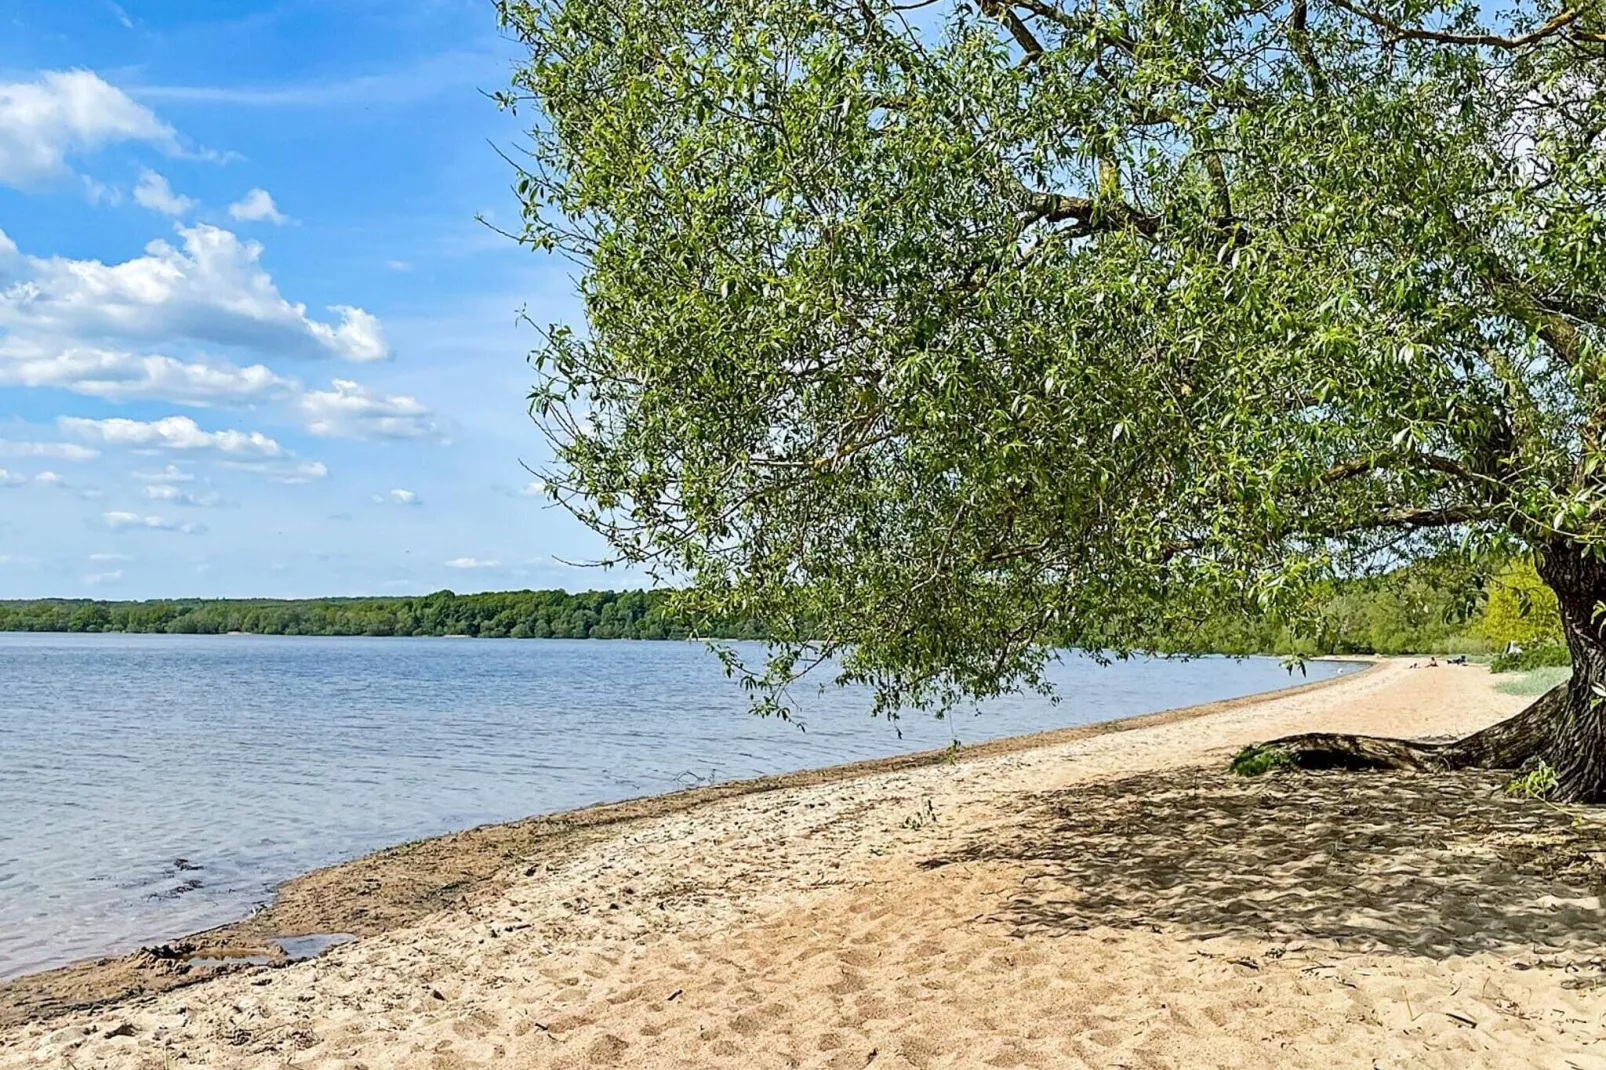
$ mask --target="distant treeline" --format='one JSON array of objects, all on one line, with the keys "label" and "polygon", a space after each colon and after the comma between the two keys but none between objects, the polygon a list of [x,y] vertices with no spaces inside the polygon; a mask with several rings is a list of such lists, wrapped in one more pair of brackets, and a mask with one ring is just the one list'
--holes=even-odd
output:
[{"label": "distant treeline", "polygon": [[[549,590],[458,595],[445,591],[419,597],[288,600],[181,599],[138,602],[59,600],[0,602],[0,631],[143,632],[213,634],[236,632],[291,635],[682,639],[694,636],[761,640],[763,630],[750,620],[691,624],[674,616],[668,591],[598,591],[579,593]],[[1526,649],[1557,644],[1562,636],[1555,599],[1526,562],[1485,570],[1427,560],[1378,577],[1337,582],[1318,594],[1313,613],[1296,624],[1249,609],[1216,613],[1154,642],[1162,650],[1240,654],[1457,653],[1499,652],[1512,640]]]},{"label": "distant treeline", "polygon": [[245,633],[317,636],[468,636],[492,638],[575,638],[684,639],[695,635],[724,638],[756,638],[756,630],[740,622],[717,622],[695,627],[672,616],[665,591],[598,591],[578,593],[548,590],[459,595],[446,591],[418,597],[287,600],[180,599],[134,602],[110,602],[59,599],[0,602],[0,631],[208,634]]}]

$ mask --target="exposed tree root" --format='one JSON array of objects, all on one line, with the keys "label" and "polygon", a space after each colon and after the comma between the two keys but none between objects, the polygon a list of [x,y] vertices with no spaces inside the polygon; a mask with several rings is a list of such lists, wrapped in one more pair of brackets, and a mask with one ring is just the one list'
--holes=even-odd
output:
[{"label": "exposed tree root", "polygon": [[1461,739],[1444,743],[1429,743],[1396,738],[1326,733],[1309,733],[1280,738],[1243,751],[1234,762],[1235,772],[1254,773],[1284,765],[1309,770],[1403,770],[1438,771],[1473,768],[1518,769],[1534,758],[1550,759],[1549,753],[1559,736],[1556,728],[1567,723],[1568,685],[1562,684],[1550,690],[1517,715]]}]

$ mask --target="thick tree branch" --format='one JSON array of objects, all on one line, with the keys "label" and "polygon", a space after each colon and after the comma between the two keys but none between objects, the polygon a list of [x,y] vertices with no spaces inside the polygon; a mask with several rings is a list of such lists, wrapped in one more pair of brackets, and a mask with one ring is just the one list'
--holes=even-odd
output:
[{"label": "thick tree branch", "polygon": [[1313,92],[1319,95],[1325,94],[1327,89],[1326,79],[1311,43],[1308,28],[1308,0],[1294,0],[1291,13],[1288,34],[1291,47],[1305,71]]},{"label": "thick tree branch", "polygon": [[1317,486],[1326,486],[1359,476],[1401,465],[1405,467],[1434,471],[1460,479],[1471,481],[1479,479],[1475,473],[1453,459],[1433,454],[1412,453],[1404,455],[1394,454],[1381,454],[1335,465],[1322,475],[1317,481]]},{"label": "thick tree branch", "polygon": [[1044,50],[1043,46],[1034,34],[1015,13],[1012,6],[1002,0],[983,0],[981,7],[983,13],[1000,21],[1023,50],[1026,59],[1031,60],[1043,54]]},{"label": "thick tree branch", "polygon": [[1134,230],[1151,237],[1159,233],[1161,218],[1143,212],[1123,201],[1087,198],[1047,192],[1032,192],[1027,222],[1074,222],[1077,236],[1107,231]]}]

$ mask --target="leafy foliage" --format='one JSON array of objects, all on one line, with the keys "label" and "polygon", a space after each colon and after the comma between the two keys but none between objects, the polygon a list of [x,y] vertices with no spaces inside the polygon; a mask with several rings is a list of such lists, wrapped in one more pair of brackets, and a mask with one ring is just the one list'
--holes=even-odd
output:
[{"label": "leafy foliage", "polygon": [[1508,782],[1505,788],[1506,794],[1513,797],[1535,799],[1544,799],[1553,794],[1558,786],[1558,778],[1556,772],[1542,760],[1534,763],[1531,767]]},{"label": "leafy foliage", "polygon": [[[1529,562],[1514,562],[1498,572],[1489,584],[1480,629],[1485,638],[1500,648],[1513,641],[1523,648],[1555,647],[1564,641],[1556,594],[1543,583]],[[1530,663],[1523,668],[1539,664],[1563,664],[1567,662],[1548,661]]]},{"label": "leafy foliage", "polygon": [[[878,0],[500,0],[501,22],[529,51],[501,102],[530,116],[521,240],[577,262],[587,324],[549,328],[536,355],[532,411],[557,448],[548,485],[626,558],[685,588],[674,601],[698,613],[755,621],[777,646],[766,681],[778,683],[836,654],[842,680],[873,684],[886,705],[954,702],[1036,682],[1048,646],[1138,650],[1223,620],[1275,620],[1293,642],[1322,641],[1313,606],[1334,583],[1444,549],[1579,553],[1601,543],[1602,328],[1606,321],[1606,94],[1600,90],[1604,22],[1593,4],[1552,15],[1526,1],[1491,24],[1471,0],[1363,7],[1357,0],[992,0],[906,4]],[[1410,598],[1366,628],[1391,637],[1422,627]]]}]

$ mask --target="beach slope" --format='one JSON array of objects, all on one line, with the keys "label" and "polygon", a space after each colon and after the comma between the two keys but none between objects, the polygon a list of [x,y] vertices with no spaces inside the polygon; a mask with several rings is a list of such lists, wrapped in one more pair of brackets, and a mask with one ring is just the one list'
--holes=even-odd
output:
[{"label": "beach slope", "polygon": [[1606,914],[1596,893],[1606,875],[1606,830],[1592,813],[1506,798],[1498,774],[1277,775],[1247,781],[1224,774],[1225,759],[1243,743],[1313,729],[1431,736],[1464,733],[1512,713],[1527,700],[1499,693],[1480,667],[1417,668],[1396,660],[1322,687],[981,752],[960,761],[873,769],[625,813],[535,852],[504,851],[443,909],[396,919],[387,929],[300,965],[231,969],[194,985],[0,1028],[0,1067],[634,1067],[1385,1067],[1606,1066]]}]

